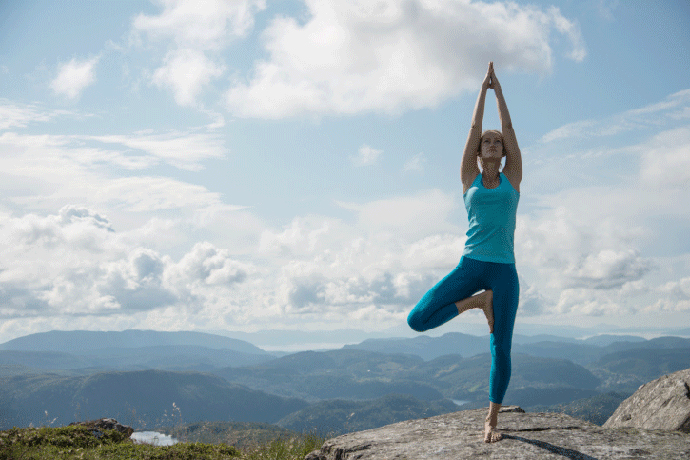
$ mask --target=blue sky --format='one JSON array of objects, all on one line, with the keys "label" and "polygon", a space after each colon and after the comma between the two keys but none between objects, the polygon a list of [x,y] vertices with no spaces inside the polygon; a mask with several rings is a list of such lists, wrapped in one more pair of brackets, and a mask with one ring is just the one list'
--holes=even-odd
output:
[{"label": "blue sky", "polygon": [[[489,61],[494,61],[523,154],[524,174],[516,235],[516,255],[522,290],[518,326],[546,331],[561,326],[599,327],[603,331],[635,330],[653,335],[690,324],[690,52],[690,5],[685,0],[652,2],[588,0],[582,1],[481,2],[466,0],[402,0],[341,2],[334,0],[249,0],[193,2],[167,1],[3,2],[0,8],[0,341],[33,332],[57,329],[263,330],[268,329],[324,330],[354,328],[376,333],[405,332],[405,317],[423,293],[458,263],[467,227],[459,174],[460,158],[480,83]],[[436,331],[483,331],[479,312],[469,312]],[[500,127],[491,91],[486,102],[484,128]]]}]

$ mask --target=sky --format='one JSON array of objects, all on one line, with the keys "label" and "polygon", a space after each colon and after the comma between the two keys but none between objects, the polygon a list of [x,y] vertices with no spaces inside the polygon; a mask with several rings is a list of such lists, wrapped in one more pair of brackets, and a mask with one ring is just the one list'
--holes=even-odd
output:
[{"label": "sky", "polygon": [[[427,290],[458,264],[468,228],[458,170],[478,91],[489,61],[494,62],[522,152],[524,169],[514,246],[521,291],[516,331],[554,332],[565,326],[659,334],[690,326],[690,3],[684,0],[643,1],[575,0],[488,2],[465,0],[235,0],[198,2],[174,0],[51,1],[0,2],[0,342],[31,333],[52,330],[111,330],[138,329],[254,332],[268,330],[333,331],[355,329],[375,334],[417,335],[406,326],[406,315]],[[488,331],[480,312],[472,310],[434,331]],[[483,128],[500,128],[493,91],[488,91]]]}]

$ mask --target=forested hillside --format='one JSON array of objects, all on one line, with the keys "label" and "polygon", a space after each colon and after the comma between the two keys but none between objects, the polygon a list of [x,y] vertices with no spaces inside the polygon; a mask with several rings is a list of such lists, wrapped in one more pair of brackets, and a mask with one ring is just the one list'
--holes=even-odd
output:
[{"label": "forested hillside", "polygon": [[[205,334],[148,334],[152,331],[132,331],[93,335],[77,330],[73,336],[66,332],[32,336],[38,341],[19,339],[0,345],[0,427],[67,423],[91,418],[112,417],[138,428],[214,422],[249,422],[278,423],[292,429],[326,429],[335,432],[376,427],[398,420],[487,405],[491,358],[485,338],[453,333],[434,338],[368,340],[359,345],[324,351],[306,351],[275,357],[249,344]],[[511,382],[504,403],[519,405],[526,409],[565,411],[594,422],[607,418],[620,400],[643,384],[669,372],[690,367],[690,339],[669,337],[647,340],[637,337],[602,336],[581,340],[545,336],[519,336],[513,350]],[[98,337],[100,346],[120,344],[126,338],[137,339],[124,348],[89,348],[89,341]]]}]

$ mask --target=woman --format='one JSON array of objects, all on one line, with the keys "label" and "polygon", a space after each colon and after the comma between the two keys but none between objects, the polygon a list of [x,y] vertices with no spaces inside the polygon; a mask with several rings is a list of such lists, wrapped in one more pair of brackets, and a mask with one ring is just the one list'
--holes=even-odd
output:
[{"label": "woman", "polygon": [[[427,293],[409,314],[408,323],[412,329],[420,332],[437,327],[468,309],[477,308],[482,309],[487,319],[491,333],[490,344],[492,359],[490,378],[490,405],[484,428],[484,442],[497,442],[503,437],[496,430],[498,413],[509,382],[511,371],[510,356],[514,323],[518,305],[519,287],[514,256],[514,233],[522,172],[521,155],[500,85],[490,62],[474,111],[471,127],[462,158],[461,174],[464,201],[468,214],[469,225],[465,247],[459,265]],[[503,132],[491,130],[482,133],[482,120],[487,89],[494,89]],[[505,155],[505,166],[500,170],[501,160]],[[481,172],[478,166],[478,159],[481,164]]]}]

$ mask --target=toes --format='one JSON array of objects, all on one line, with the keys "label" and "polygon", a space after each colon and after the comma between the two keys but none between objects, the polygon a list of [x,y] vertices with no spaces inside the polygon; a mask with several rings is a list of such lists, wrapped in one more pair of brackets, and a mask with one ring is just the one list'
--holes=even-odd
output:
[{"label": "toes", "polygon": [[497,431],[492,427],[491,428],[485,429],[484,438],[484,442],[487,443],[494,443],[499,441],[503,439],[503,437],[501,433]]},{"label": "toes", "polygon": [[492,430],[493,431],[491,431],[485,435],[484,440],[485,443],[494,443],[499,441],[503,439],[502,435],[499,433]]}]

